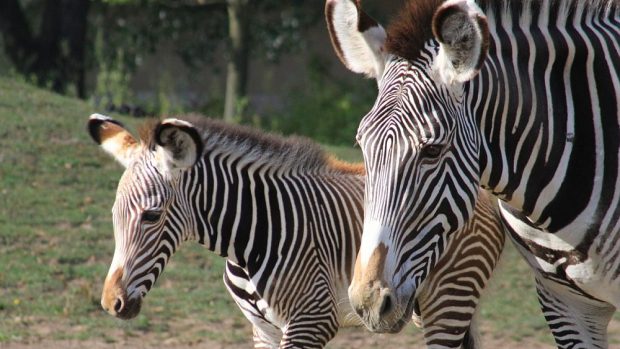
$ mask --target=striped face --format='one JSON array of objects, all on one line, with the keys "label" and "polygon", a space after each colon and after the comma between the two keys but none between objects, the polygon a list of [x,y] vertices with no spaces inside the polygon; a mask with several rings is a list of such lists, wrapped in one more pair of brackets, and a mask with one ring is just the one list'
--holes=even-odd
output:
[{"label": "striped face", "polygon": [[358,0],[327,0],[326,17],[333,45],[339,57],[350,70],[377,78],[379,93],[373,109],[360,122],[357,138],[363,152],[366,169],[365,219],[362,241],[349,294],[350,302],[370,330],[377,332],[392,332],[400,330],[409,319],[413,310],[415,293],[442,254],[451,234],[464,225],[472,214],[480,178],[478,164],[480,135],[474,119],[465,107],[468,83],[479,71],[486,56],[488,45],[488,29],[484,15],[472,0],[426,1],[409,1],[400,19],[385,32],[360,9]]},{"label": "striped face", "polygon": [[111,314],[124,319],[134,318],[139,312],[142,300],[161,274],[166,264],[181,242],[191,237],[195,225],[188,208],[192,206],[180,185],[181,179],[195,163],[202,148],[197,132],[188,124],[179,120],[169,119],[157,125],[153,132],[153,139],[145,144],[139,144],[120,124],[109,118],[99,115],[92,115],[89,124],[89,130],[94,140],[127,167],[117,187],[116,199],[112,210],[115,244],[114,256],[103,289],[101,303],[104,309]]},{"label": "striped face", "polygon": [[[399,330],[411,316],[414,294],[441,256],[450,234],[462,227],[472,214],[479,180],[478,161],[479,136],[471,119],[464,114],[459,91],[437,82],[430,66],[422,60],[414,62],[394,57],[387,63],[385,73],[379,81],[379,96],[373,108],[363,119],[358,130],[358,141],[363,151],[367,173],[366,184],[364,231],[353,282],[349,291],[352,298],[366,300],[371,311],[362,312],[365,322],[371,325],[371,329],[379,332]],[[373,302],[373,295],[379,295],[379,299]]]},{"label": "striped face", "polygon": [[131,318],[138,314],[141,301],[160,275],[168,260],[184,237],[188,227],[172,225],[169,212],[180,204],[175,198],[173,184],[170,179],[164,178],[155,165],[153,153],[146,151],[128,167],[120,180],[112,212],[115,242],[114,255],[105,284],[102,302],[109,312],[121,318]]}]

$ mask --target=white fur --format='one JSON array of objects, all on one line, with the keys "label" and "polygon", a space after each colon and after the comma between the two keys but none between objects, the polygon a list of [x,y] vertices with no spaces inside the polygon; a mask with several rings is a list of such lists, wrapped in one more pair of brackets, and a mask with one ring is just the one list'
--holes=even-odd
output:
[{"label": "white fur", "polygon": [[365,32],[358,31],[358,11],[354,2],[350,0],[334,0],[333,15],[331,19],[333,22],[334,33],[339,43],[344,56],[345,64],[351,71],[363,74],[371,78],[377,78],[382,75],[385,64],[386,57],[383,48],[387,35],[385,31],[380,25],[368,28]]},{"label": "white fur", "polygon": [[433,65],[433,69],[439,81],[449,86],[462,83],[470,80],[477,75],[478,71],[476,65],[482,53],[482,46],[483,38],[482,30],[475,19],[479,17],[485,18],[485,15],[475,2],[471,0],[450,0],[443,4],[438,10],[439,11],[444,8],[454,6],[458,6],[469,18],[470,24],[475,31],[476,37],[473,48],[468,54],[469,57],[464,65],[457,67],[454,66],[452,57],[457,53],[450,47],[445,44],[441,43],[440,48]]},{"label": "white fur", "polygon": [[[127,130],[123,129],[123,131],[102,141],[101,145],[102,149],[113,157],[124,167],[128,167],[134,157],[137,147],[137,143]],[[104,121],[100,126],[104,129],[111,126],[106,122],[112,122],[113,118],[100,114],[93,114],[88,118],[92,120],[94,119]],[[126,137],[129,136],[134,140],[134,144],[130,146],[126,144]],[[116,127],[120,127],[118,124],[112,124]]]},{"label": "white fur", "polygon": [[[193,128],[193,124],[179,119],[169,118],[162,121],[162,125],[172,125],[176,127],[173,128],[169,128],[163,131],[167,133],[173,132],[177,132],[176,141],[178,143],[169,147],[156,146],[157,157],[160,162],[160,169],[169,174],[175,174],[181,170],[192,167],[195,163],[198,153],[197,146],[191,137],[185,132],[178,128],[176,126],[189,127]],[[179,146],[183,148],[183,157],[175,159],[172,147],[179,147]]]}]

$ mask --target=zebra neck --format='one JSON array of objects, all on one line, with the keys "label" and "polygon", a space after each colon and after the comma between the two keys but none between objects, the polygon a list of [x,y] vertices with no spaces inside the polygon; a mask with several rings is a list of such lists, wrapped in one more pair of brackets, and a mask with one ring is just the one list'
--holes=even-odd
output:
[{"label": "zebra neck", "polygon": [[293,225],[298,224],[301,216],[306,214],[308,199],[305,197],[310,190],[314,175],[310,173],[288,172],[279,172],[279,169],[256,161],[247,163],[244,158],[228,154],[212,154],[207,156],[196,167],[200,177],[200,189],[196,196],[196,213],[198,224],[196,240],[219,255],[227,258],[236,264],[249,270],[260,267],[273,249],[279,248],[283,232],[292,230]]},{"label": "zebra neck", "polygon": [[615,182],[615,174],[604,172],[604,162],[616,170],[617,160],[604,158],[605,150],[617,152],[618,146],[617,138],[619,113],[617,109],[617,86],[620,86],[617,61],[607,61],[606,57],[618,57],[619,31],[620,17],[616,4],[610,9],[588,10],[593,6],[591,2],[576,2],[571,6],[555,1],[512,1],[519,9],[501,9],[500,5],[488,5],[487,11],[491,39],[488,57],[481,72],[467,87],[469,91],[468,101],[482,137],[480,156],[481,184],[522,212],[539,227],[555,231],[584,215],[591,217],[610,206],[610,202],[594,202],[591,198],[614,196],[602,192],[602,184],[608,174],[610,183]]}]

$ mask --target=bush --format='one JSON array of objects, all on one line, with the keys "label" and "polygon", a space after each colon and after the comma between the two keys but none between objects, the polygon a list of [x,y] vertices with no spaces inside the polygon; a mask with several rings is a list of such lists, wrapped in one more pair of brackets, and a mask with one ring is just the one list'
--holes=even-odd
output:
[{"label": "bush", "polygon": [[265,118],[264,128],[288,134],[294,133],[310,137],[319,142],[338,145],[352,145],[360,120],[371,108],[376,96],[376,84],[370,80],[358,81],[354,83],[349,83],[337,80],[331,77],[324,64],[315,59],[309,70],[309,84],[298,90],[293,91],[289,94],[287,106],[283,112],[277,112]]}]

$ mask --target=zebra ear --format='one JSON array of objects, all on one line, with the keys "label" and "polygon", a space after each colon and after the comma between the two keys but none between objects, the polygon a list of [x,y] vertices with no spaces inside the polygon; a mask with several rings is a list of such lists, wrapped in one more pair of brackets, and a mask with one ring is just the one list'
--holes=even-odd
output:
[{"label": "zebra ear", "polygon": [[124,127],[121,123],[107,116],[99,114],[92,114],[89,119],[87,127],[90,135],[93,140],[125,167],[127,167],[132,160],[138,145],[137,141]]},{"label": "zebra ear", "polygon": [[382,75],[385,64],[385,56],[383,48],[386,38],[386,32],[377,22],[361,10],[360,0],[327,0],[325,10],[326,21],[332,44],[338,57],[347,68],[356,73],[360,73],[372,78],[378,78]]},{"label": "zebra ear", "polygon": [[443,82],[450,84],[457,82],[461,83],[472,79],[480,70],[486,58],[489,44],[489,31],[486,17],[473,0],[449,0],[438,8],[433,17],[432,27],[435,38],[439,41],[440,45],[439,53],[435,61],[435,68]]},{"label": "zebra ear", "polygon": [[154,133],[154,139],[162,155],[161,159],[165,168],[169,170],[180,169],[187,169],[193,166],[201,156],[203,148],[203,142],[199,133],[193,125],[186,121],[175,119],[166,119],[156,126]]}]

